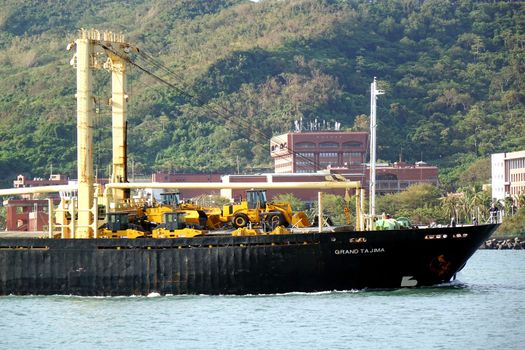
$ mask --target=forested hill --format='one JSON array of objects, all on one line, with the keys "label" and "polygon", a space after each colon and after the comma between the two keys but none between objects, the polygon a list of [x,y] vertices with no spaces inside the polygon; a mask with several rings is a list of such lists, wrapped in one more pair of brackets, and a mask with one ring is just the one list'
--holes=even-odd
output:
[{"label": "forested hill", "polygon": [[[33,176],[48,176],[50,169],[76,177],[75,70],[68,64],[73,54],[64,49],[81,27],[121,32],[144,54],[131,56],[140,66],[170,82],[170,87],[131,66],[128,84],[129,104],[129,147],[135,172],[147,173],[157,170],[208,172],[213,171],[232,172],[239,168],[245,172],[272,167],[268,144],[270,136],[291,130],[292,122],[301,118],[306,122],[315,119],[341,122],[344,129],[362,129],[369,111],[369,86],[375,75],[386,93],[378,99],[378,158],[393,161],[401,154],[408,161],[424,160],[442,167],[445,181],[453,184],[462,170],[474,164],[485,164],[490,153],[525,149],[525,5],[522,1],[410,0],[388,1],[328,0],[262,0],[257,3],[245,0],[219,0],[37,1],[3,0],[0,22],[0,179],[5,185],[20,173]],[[99,176],[106,176],[111,155],[110,109],[104,101],[110,94],[110,75],[103,71],[96,71],[94,88],[98,103],[95,124],[95,161]]]}]

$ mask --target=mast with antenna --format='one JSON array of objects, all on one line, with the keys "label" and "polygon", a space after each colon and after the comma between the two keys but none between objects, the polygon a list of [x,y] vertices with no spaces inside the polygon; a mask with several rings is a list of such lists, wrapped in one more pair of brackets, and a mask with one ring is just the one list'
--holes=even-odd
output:
[{"label": "mast with antenna", "polygon": [[370,124],[370,136],[371,140],[370,145],[370,170],[369,193],[370,198],[369,209],[369,215],[372,221],[375,214],[375,200],[376,178],[376,128],[377,124],[376,119],[376,107],[377,95],[381,95],[384,94],[384,90],[378,90],[377,87],[376,77],[375,76],[373,82],[371,85],[371,101]]}]

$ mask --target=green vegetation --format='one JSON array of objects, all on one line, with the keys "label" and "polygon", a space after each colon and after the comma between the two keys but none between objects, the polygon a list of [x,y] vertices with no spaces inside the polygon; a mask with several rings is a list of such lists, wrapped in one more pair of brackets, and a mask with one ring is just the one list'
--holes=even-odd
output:
[{"label": "green vegetation", "polygon": [[[474,187],[459,189],[458,193],[442,195],[439,189],[430,185],[415,185],[410,187],[404,192],[378,197],[378,211],[394,213],[396,217],[403,216],[410,218],[412,224],[426,225],[434,222],[438,224],[447,225],[451,217],[455,217],[458,223],[471,224],[474,217],[481,223],[486,223],[490,221],[489,211],[492,201],[490,192]],[[504,212],[505,217],[500,228],[496,231],[496,235],[503,236],[513,235],[518,236],[525,236],[525,195],[519,195],[517,199],[517,204],[520,209],[516,208],[511,201],[498,202],[497,207]]]},{"label": "green vegetation", "polygon": [[0,206],[0,230],[4,230],[6,226],[6,208],[2,206]]},{"label": "green vegetation", "polygon": [[381,196],[377,198],[376,212],[380,213],[384,212],[399,217],[408,217],[413,224],[421,224],[425,225],[433,222],[445,224],[450,220],[442,210],[440,201],[441,191],[437,188],[428,184],[418,184],[410,187],[403,192]]},{"label": "green vegetation", "polygon": [[306,210],[306,204],[298,198],[292,194],[281,194],[274,196],[271,200],[272,202],[277,203],[289,203],[294,211],[302,211]]},{"label": "green vegetation", "polygon": [[504,236],[514,236],[525,237],[525,207],[523,207],[517,211],[516,214],[509,218],[505,219],[503,223],[498,230],[497,233]]},{"label": "green vegetation", "polygon": [[[328,193],[324,193],[322,197],[323,210],[323,214],[328,216],[332,220],[333,224],[338,225],[346,224],[346,219],[344,213],[344,208],[347,207],[345,201],[343,196],[336,195]],[[313,210],[312,217],[318,214],[318,207],[317,202]],[[353,213],[351,217],[351,221],[355,224],[355,213]],[[355,205],[349,205],[348,208],[354,207],[355,210]],[[352,204],[355,203],[355,199],[353,202],[349,202]]]},{"label": "green vegetation", "polygon": [[[472,224],[475,217],[479,223],[486,223],[490,222],[489,211],[492,202],[489,191],[478,190],[474,188],[461,190],[461,192],[443,196],[441,190],[434,186],[426,184],[415,184],[403,192],[376,197],[376,213],[391,214],[394,218],[407,217],[413,225],[428,225],[432,223],[440,225],[448,225],[452,216],[456,218],[457,224]],[[516,236],[525,237],[525,195],[520,195],[517,202],[521,209],[514,207],[511,202],[504,202],[498,203],[499,209],[504,211],[505,217],[504,222],[496,232],[496,236]],[[323,196],[323,213],[331,218],[334,224],[345,224],[346,220],[343,208],[348,207],[351,214],[351,222],[355,223],[355,197],[350,198],[348,206],[343,196],[326,193]],[[294,210],[304,210],[305,204],[291,194],[276,196],[273,201],[287,201],[291,203]],[[318,213],[317,205],[307,212],[312,219]],[[365,207],[369,205],[365,202]]]},{"label": "green vegetation", "polygon": [[[146,55],[131,56],[136,63],[173,84],[174,90],[132,67],[128,83],[129,105],[129,149],[136,171],[192,171],[248,172],[272,168],[267,142],[272,135],[289,131],[294,119],[338,121],[347,129],[360,129],[369,110],[369,85],[375,75],[386,94],[378,99],[378,157],[396,161],[401,150],[406,161],[424,160],[440,167],[443,190],[453,191],[460,187],[479,185],[488,180],[488,158],[491,153],[522,149],[525,141],[525,3],[519,1],[427,0],[374,1],[358,0],[265,0],[255,3],[247,0],[177,1],[156,0],[107,1],[29,2],[11,0],[3,2],[0,23],[0,180],[4,188],[19,174],[46,176],[50,169],[76,178],[75,71],[69,64],[72,54],[64,50],[79,28],[95,28],[121,32]],[[103,101],[109,97],[109,73],[98,70],[95,74],[94,92],[97,98],[97,112],[95,120],[95,163],[100,177],[106,176],[111,154],[110,109]],[[420,213],[421,221],[430,217],[423,206]],[[400,204],[387,197],[389,207]],[[165,71],[153,63],[160,63],[170,69]]]}]

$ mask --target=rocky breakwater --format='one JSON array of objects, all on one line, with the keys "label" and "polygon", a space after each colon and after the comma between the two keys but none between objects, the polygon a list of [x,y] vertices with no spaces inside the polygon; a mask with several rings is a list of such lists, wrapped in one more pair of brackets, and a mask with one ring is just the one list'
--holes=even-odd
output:
[{"label": "rocky breakwater", "polygon": [[496,249],[500,250],[507,249],[525,249],[525,238],[513,237],[515,238],[492,238],[484,242],[480,249]]}]

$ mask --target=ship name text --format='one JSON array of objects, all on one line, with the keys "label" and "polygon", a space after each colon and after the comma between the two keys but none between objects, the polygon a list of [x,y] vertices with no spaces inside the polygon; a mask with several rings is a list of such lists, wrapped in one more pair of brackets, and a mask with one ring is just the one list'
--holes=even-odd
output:
[{"label": "ship name text", "polygon": [[337,255],[348,255],[365,254],[378,253],[382,253],[386,252],[384,248],[380,247],[381,248],[366,248],[346,249],[337,249],[333,252]]}]

